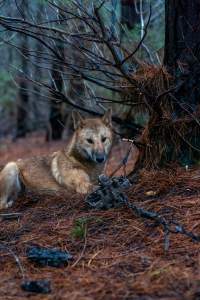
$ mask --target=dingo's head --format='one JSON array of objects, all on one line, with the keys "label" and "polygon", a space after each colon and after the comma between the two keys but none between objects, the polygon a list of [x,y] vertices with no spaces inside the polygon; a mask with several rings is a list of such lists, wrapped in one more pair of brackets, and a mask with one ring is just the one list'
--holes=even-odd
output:
[{"label": "dingo's head", "polygon": [[102,118],[83,118],[79,112],[74,111],[72,115],[74,124],[75,131],[74,138],[74,143],[73,148],[82,158],[95,163],[99,164],[105,162],[107,158],[111,148],[113,139],[112,128],[111,130],[112,123],[111,118],[112,112],[110,108]]}]

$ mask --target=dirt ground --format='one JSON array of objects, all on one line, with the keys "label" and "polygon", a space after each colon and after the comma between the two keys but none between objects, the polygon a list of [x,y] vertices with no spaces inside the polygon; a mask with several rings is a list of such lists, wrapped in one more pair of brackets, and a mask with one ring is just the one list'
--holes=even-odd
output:
[{"label": "dirt ground", "polygon": [[[184,236],[171,233],[169,251],[165,252],[163,230],[158,226],[153,226],[152,222],[136,217],[128,208],[112,209],[105,211],[97,211],[86,208],[83,197],[79,195],[57,196],[40,196],[29,193],[26,196],[20,197],[14,206],[6,212],[16,212],[21,213],[20,218],[8,220],[0,219],[0,300],[12,299],[57,300],[65,299],[76,300],[116,300],[120,299],[133,300],[169,299],[178,300],[192,299],[196,300],[200,299],[200,243],[196,243]],[[200,170],[189,170],[171,169],[163,171],[142,172],[140,181],[127,192],[130,200],[141,207],[159,212],[168,219],[173,218],[195,233],[200,235]],[[53,143],[44,143],[44,139],[36,135],[14,143],[9,141],[1,142],[0,149],[0,164],[19,158],[48,153],[54,151],[64,144],[63,142]],[[33,244],[48,247],[54,247],[64,250],[68,250],[74,257],[73,261],[66,267],[59,268],[51,267],[39,267],[27,261],[26,252],[27,247]],[[52,292],[47,295],[27,293],[21,290],[22,274],[16,261],[18,258],[26,279],[50,279],[52,284]],[[116,146],[107,168],[108,173],[112,172],[123,157],[128,145]],[[77,228],[77,222],[84,221],[84,236]],[[135,152],[133,151],[127,168],[131,169],[134,163]],[[6,250],[1,245],[6,246]]]}]

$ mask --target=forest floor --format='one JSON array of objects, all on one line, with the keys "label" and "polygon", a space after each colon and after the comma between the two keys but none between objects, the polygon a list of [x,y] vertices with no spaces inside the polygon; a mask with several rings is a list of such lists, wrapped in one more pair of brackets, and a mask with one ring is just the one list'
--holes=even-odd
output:
[{"label": "forest floor", "polygon": [[[177,300],[191,299],[195,300],[200,299],[200,244],[192,241],[188,238],[179,234],[170,234],[169,251],[164,251],[164,237],[163,230],[158,226],[152,226],[151,222],[137,217],[127,208],[112,209],[105,211],[96,211],[85,207],[84,197],[75,194],[66,196],[40,196],[29,193],[19,198],[13,207],[5,212],[16,212],[21,213],[20,218],[7,220],[0,219],[0,300],[17,299],[28,299],[41,300],[46,299],[59,300],[63,299],[78,300],[118,300],[122,299],[131,300],[172,299]],[[200,234],[200,171],[196,170],[171,169],[160,171],[142,172],[139,183],[131,187],[127,192],[130,201],[136,203],[138,206],[158,212],[168,219],[172,218],[197,234]],[[44,143],[44,139],[36,135],[14,143],[7,141],[1,143],[0,150],[0,165],[8,161],[33,155],[44,155],[57,149],[64,143]],[[34,244],[47,247],[53,247],[69,251],[74,257],[73,261],[66,267],[57,268],[53,267],[39,267],[31,263],[26,256],[27,247]],[[52,292],[47,295],[27,293],[21,289],[22,275],[16,260],[18,257],[26,279],[49,279],[52,284]],[[123,157],[122,148],[128,148],[116,146],[114,150],[107,168],[108,173],[113,170]],[[84,219],[84,236],[80,233],[76,227]],[[134,151],[127,166],[131,169],[134,164]],[[7,247],[2,249],[1,244]]]}]

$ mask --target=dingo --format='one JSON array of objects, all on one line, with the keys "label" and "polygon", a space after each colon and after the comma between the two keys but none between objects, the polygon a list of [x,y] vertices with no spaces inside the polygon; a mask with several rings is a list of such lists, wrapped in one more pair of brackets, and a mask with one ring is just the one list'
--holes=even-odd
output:
[{"label": "dingo", "polygon": [[0,174],[0,209],[11,207],[23,186],[32,190],[50,192],[56,192],[62,190],[71,190],[80,193],[85,194],[92,190],[97,183],[98,177],[103,171],[106,159],[107,159],[111,149],[113,138],[111,126],[111,110],[109,109],[102,118],[88,118],[84,119],[78,112],[73,112],[72,116],[74,124],[75,131],[69,144],[62,150],[45,157],[35,157],[24,159],[20,159],[15,162],[9,162],[3,169]]}]

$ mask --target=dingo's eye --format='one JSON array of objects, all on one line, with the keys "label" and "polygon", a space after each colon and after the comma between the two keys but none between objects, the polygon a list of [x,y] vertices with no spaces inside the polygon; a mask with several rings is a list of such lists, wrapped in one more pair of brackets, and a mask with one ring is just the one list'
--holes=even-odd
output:
[{"label": "dingo's eye", "polygon": [[101,139],[103,143],[105,142],[107,138],[106,137],[102,137]]},{"label": "dingo's eye", "polygon": [[88,138],[87,141],[88,143],[93,144],[93,140],[90,138]]}]

